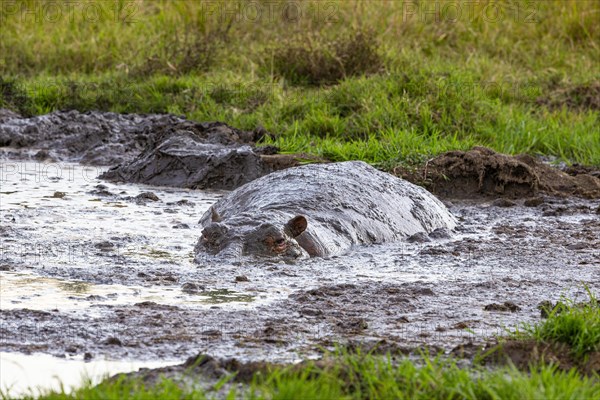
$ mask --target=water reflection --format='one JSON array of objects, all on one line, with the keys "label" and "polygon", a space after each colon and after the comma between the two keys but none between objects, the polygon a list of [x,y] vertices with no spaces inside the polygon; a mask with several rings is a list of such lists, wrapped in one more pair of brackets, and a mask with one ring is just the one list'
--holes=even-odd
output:
[{"label": "water reflection", "polygon": [[111,375],[136,371],[141,368],[157,368],[180,363],[183,360],[153,361],[108,360],[107,359],[84,361],[82,356],[70,358],[59,358],[44,354],[37,354],[27,355],[16,353],[0,352],[0,398],[19,398],[27,395],[36,396],[50,390],[60,391],[62,387],[69,394],[74,387],[79,387],[83,382],[88,381],[93,385],[97,384],[104,378]]}]

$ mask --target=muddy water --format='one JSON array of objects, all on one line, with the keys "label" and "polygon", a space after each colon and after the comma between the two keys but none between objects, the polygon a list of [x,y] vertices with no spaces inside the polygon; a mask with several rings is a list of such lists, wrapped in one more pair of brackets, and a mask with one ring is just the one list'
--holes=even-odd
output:
[{"label": "muddy water", "polygon": [[161,361],[147,362],[116,360],[98,360],[83,362],[83,356],[77,356],[66,358],[58,358],[45,354],[25,355],[17,353],[10,353],[0,352],[0,369],[2,373],[2,381],[0,389],[5,395],[15,398],[27,396],[36,396],[49,390],[59,391],[63,389],[68,393],[80,386],[83,380],[87,380],[92,384],[96,384],[106,377],[116,373],[125,373],[138,370],[142,368],[157,368],[167,366],[174,363]]},{"label": "muddy water", "polygon": [[600,227],[599,202],[570,199],[542,198],[531,201],[517,200],[515,205],[489,202],[446,202],[460,223],[453,236],[422,243],[398,243],[358,248],[345,255],[325,260],[317,258],[291,264],[238,260],[228,265],[194,265],[192,250],[200,234],[198,219],[223,193],[101,182],[95,177],[105,170],[76,165],[4,162],[0,164],[0,235],[2,250],[0,262],[0,351],[45,354],[101,360],[179,360],[203,352],[219,357],[289,362],[319,353],[319,348],[347,342],[381,342],[408,349],[424,345],[449,350],[468,341],[479,343],[521,322],[540,320],[537,305],[544,300],[557,300],[563,295],[584,299],[584,283],[597,292],[600,286]]}]

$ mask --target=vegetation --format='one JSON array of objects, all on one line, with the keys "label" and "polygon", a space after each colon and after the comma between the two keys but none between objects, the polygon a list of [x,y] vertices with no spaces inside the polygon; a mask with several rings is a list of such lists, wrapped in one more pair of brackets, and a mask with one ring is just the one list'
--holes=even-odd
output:
[{"label": "vegetation", "polygon": [[570,349],[575,359],[584,360],[591,352],[600,352],[600,306],[594,294],[588,288],[589,301],[585,303],[576,303],[570,299],[564,299],[553,307],[548,307],[543,310],[548,314],[548,318],[540,324],[524,324],[521,328],[512,333],[512,337],[518,339],[525,339],[532,338],[539,342],[552,342],[566,344]]},{"label": "vegetation", "polygon": [[296,2],[186,1],[144,2],[136,0],[64,2],[26,0],[3,3],[0,15],[4,31],[0,39],[0,105],[31,116],[59,109],[96,109],[123,112],[173,112],[198,120],[221,120],[246,130],[262,126],[275,135],[275,139],[265,138],[286,152],[306,152],[336,160],[360,159],[389,168],[401,163],[416,164],[444,151],[484,145],[501,152],[543,154],[571,162],[600,165],[600,25],[596,23],[600,8],[596,1],[567,0],[524,2],[513,0],[474,3],[443,0],[434,3],[382,1],[375,7],[367,1]]},{"label": "vegetation", "polygon": [[224,388],[225,381],[220,381],[212,391],[184,390],[173,381],[165,379],[155,386],[147,386],[139,379],[107,380],[96,386],[88,384],[70,394],[64,392],[46,393],[37,399],[118,399],[132,398],[139,399],[202,399],[215,397],[217,391],[226,398],[273,399],[497,399],[577,399],[598,398],[600,391],[598,376],[586,377],[579,375],[576,370],[566,372],[547,365],[524,372],[510,365],[492,370],[477,367],[467,369],[459,368],[455,361],[438,358],[425,358],[415,361],[404,359],[396,361],[389,357],[355,354],[337,355],[333,362],[324,365],[311,362],[300,368],[289,368],[277,369],[264,376],[256,375],[249,386]]}]

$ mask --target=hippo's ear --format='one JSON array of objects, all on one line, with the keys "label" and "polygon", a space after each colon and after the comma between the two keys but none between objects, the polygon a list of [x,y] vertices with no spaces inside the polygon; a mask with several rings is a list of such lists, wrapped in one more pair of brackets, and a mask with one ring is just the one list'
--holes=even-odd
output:
[{"label": "hippo's ear", "polygon": [[213,205],[211,208],[211,222],[221,222],[222,220],[218,213],[214,207]]},{"label": "hippo's ear", "polygon": [[303,216],[297,216],[293,218],[284,226],[288,230],[292,237],[296,237],[298,236],[306,230],[307,226],[307,221],[305,217]]}]

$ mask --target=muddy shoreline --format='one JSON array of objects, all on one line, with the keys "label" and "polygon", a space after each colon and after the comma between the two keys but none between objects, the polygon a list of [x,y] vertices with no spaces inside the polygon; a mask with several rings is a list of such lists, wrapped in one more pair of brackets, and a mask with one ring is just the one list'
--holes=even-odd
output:
[{"label": "muddy shoreline", "polygon": [[[556,185],[546,191],[536,163],[506,159],[509,175],[499,175],[489,162],[502,158],[485,150],[473,150],[479,154],[454,154],[452,159],[474,157],[483,162],[465,170],[468,183],[456,179],[454,190],[446,183],[444,201],[460,223],[451,237],[359,247],[342,256],[291,263],[241,262],[194,265],[192,250],[200,234],[198,218],[226,192],[190,189],[215,179],[209,172],[194,183],[171,188],[121,182],[129,179],[99,180],[109,168],[84,166],[100,148],[92,147],[87,158],[68,146],[58,155],[51,149],[73,139],[66,135],[56,142],[17,142],[5,140],[7,124],[22,125],[14,116],[0,122],[2,186],[0,190],[2,306],[0,310],[0,351],[78,356],[88,359],[184,360],[202,353],[219,359],[234,358],[242,362],[268,362],[287,363],[320,356],[323,348],[332,348],[337,344],[384,344],[403,353],[425,347],[450,353],[460,346],[479,346],[521,323],[540,321],[539,303],[567,297],[585,299],[585,284],[596,293],[600,288],[600,197],[595,195],[595,169],[576,173],[587,185]],[[144,160],[155,160],[160,151],[129,142],[122,145],[137,152],[112,153],[113,142],[102,144],[102,165],[142,165]],[[423,175],[421,171],[414,175],[435,183],[442,160]],[[254,135],[247,144],[231,143],[235,152],[245,148],[254,154]],[[184,131],[167,138],[198,140],[199,135]],[[489,183],[502,178],[502,190]],[[514,181],[516,172],[524,172],[523,181]],[[259,163],[273,154],[258,154]],[[172,123],[171,117],[164,117],[163,127]],[[188,122],[177,120],[175,126],[187,126]],[[233,129],[219,124],[218,130]]]},{"label": "muddy shoreline", "polygon": [[[7,159],[55,162],[76,162],[84,165],[112,167],[100,176],[109,181],[198,189],[232,190],[248,182],[274,171],[300,165],[302,161],[329,162],[324,159],[304,154],[288,155],[280,153],[277,147],[257,145],[263,138],[275,136],[259,126],[252,131],[244,131],[220,122],[196,122],[172,114],[121,114],[93,111],[82,113],[75,111],[59,111],[37,117],[25,118],[9,110],[0,109],[0,158]],[[510,156],[482,147],[476,147],[468,151],[449,151],[414,169],[399,167],[390,172],[424,187],[439,197],[450,199],[486,199],[500,197],[516,198],[533,197],[540,194],[556,196],[572,196],[593,199],[600,199],[600,169],[577,165],[558,168],[536,157],[525,154]]]}]

